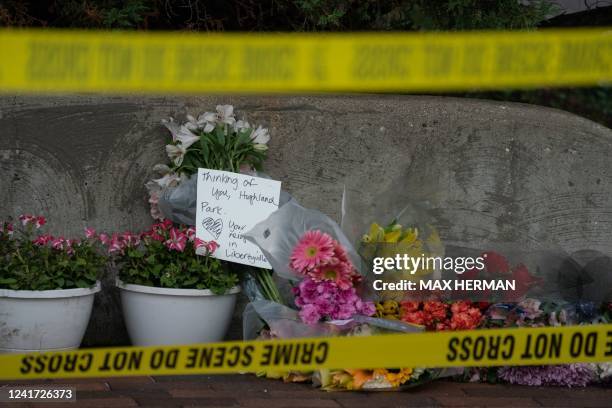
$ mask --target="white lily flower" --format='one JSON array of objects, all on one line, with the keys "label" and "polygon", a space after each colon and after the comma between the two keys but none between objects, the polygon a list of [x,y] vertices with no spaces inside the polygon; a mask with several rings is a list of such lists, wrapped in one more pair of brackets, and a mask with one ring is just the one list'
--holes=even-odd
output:
[{"label": "white lily flower", "polygon": [[210,123],[216,123],[217,119],[217,114],[212,112],[205,112],[205,113],[199,116],[198,118],[199,122],[201,120]]},{"label": "white lily flower", "polygon": [[188,122],[183,125],[192,132],[202,130],[206,133],[210,133],[214,128],[214,121],[217,116],[213,113],[206,113],[201,115],[196,119],[191,115],[187,115]]},{"label": "white lily flower", "polygon": [[190,147],[192,145],[200,140],[200,137],[194,134],[184,126],[181,126],[180,131],[176,136],[176,141],[179,141],[184,148],[186,149]]},{"label": "white lily flower", "polygon": [[250,136],[251,140],[256,144],[262,144],[264,145],[268,143],[270,139],[270,135],[269,134],[268,129],[264,128],[260,125],[257,129],[253,130],[253,131]]},{"label": "white lily flower", "polygon": [[182,163],[184,156],[186,153],[186,148],[181,144],[176,145],[168,144],[170,145],[166,145],[166,151],[168,155],[168,157],[176,164],[174,165],[180,166]]},{"label": "white lily flower", "polygon": [[[195,142],[199,141],[199,136],[193,134],[189,128],[185,125],[178,125],[172,117],[170,120],[162,120],[162,122],[167,129],[171,132],[174,142],[179,141],[183,145],[185,149],[191,146]],[[192,127],[193,123],[191,121],[187,123]]]},{"label": "white lily flower", "polygon": [[216,105],[217,115],[217,122],[232,125],[236,122],[233,111],[234,109],[232,105]]},{"label": "white lily flower", "polygon": [[261,151],[266,151],[268,148],[269,147],[265,144],[254,144],[254,149]]},{"label": "white lily flower", "polygon": [[240,132],[244,130],[250,129],[251,127],[248,121],[238,120],[234,125],[234,130],[236,133]]}]

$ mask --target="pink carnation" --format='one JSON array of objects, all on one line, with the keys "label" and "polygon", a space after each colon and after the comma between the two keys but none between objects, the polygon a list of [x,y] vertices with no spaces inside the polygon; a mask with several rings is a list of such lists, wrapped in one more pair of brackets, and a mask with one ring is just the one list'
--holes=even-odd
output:
[{"label": "pink carnation", "polygon": [[348,319],[357,314],[372,316],[375,312],[374,304],[363,300],[358,296],[354,287],[350,287],[346,289],[341,289],[333,282],[328,280],[320,281],[316,281],[310,278],[304,278],[294,290],[296,306],[300,308],[300,317],[304,323],[313,324],[324,318],[335,319]]}]

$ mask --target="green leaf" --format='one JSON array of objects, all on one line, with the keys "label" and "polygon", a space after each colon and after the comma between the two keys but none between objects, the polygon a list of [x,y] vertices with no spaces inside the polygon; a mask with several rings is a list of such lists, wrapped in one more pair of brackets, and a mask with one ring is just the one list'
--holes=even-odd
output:
[{"label": "green leaf", "polygon": [[217,126],[214,131],[216,137],[218,142],[219,146],[224,147],[226,139],[225,140],[224,126]]},{"label": "green leaf", "polygon": [[202,155],[207,162],[208,158],[210,151],[207,139],[205,135],[202,135],[200,138],[200,143],[202,150]]},{"label": "green leaf", "polygon": [[90,284],[84,280],[82,279],[78,279],[76,282],[76,286],[80,288],[85,288],[90,286]]}]

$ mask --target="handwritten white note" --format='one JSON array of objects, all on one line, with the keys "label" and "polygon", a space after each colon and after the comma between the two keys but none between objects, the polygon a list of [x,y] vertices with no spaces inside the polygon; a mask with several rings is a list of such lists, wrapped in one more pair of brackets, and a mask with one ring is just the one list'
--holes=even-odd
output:
[{"label": "handwritten white note", "polygon": [[243,234],[247,232],[258,223],[265,219],[278,208],[280,194],[281,182],[279,181],[230,172],[199,168],[198,172],[196,224],[196,237],[206,241],[215,240],[220,246],[213,255],[217,259],[270,269],[272,268],[261,251],[256,245],[244,239]]}]

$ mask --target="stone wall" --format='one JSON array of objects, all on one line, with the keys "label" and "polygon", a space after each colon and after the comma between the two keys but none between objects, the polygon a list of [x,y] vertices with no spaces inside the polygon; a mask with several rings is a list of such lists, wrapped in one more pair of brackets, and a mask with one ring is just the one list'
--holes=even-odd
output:
[{"label": "stone wall", "polygon": [[[587,120],[561,111],[526,105],[452,98],[383,96],[252,97],[218,96],[206,97],[0,97],[0,215],[14,217],[23,212],[47,214],[53,234],[81,234],[85,225],[108,231],[136,230],[150,223],[144,184],[152,175],[151,166],[165,160],[164,147],[168,134],[159,121],[171,115],[182,120],[186,114],[214,109],[214,105],[230,103],[251,122],[269,127],[272,137],[266,171],[275,178],[304,205],[314,207],[339,219],[344,184],[358,191],[364,203],[375,202],[378,193],[394,188],[400,196],[416,200],[426,199],[436,208],[438,226],[444,238],[456,240],[518,240],[525,243],[551,241],[571,252],[588,248],[612,254],[612,131]],[[127,343],[118,300],[109,276],[103,293],[98,296],[85,343],[102,345]],[[237,318],[229,336],[240,336],[240,324]]]}]

